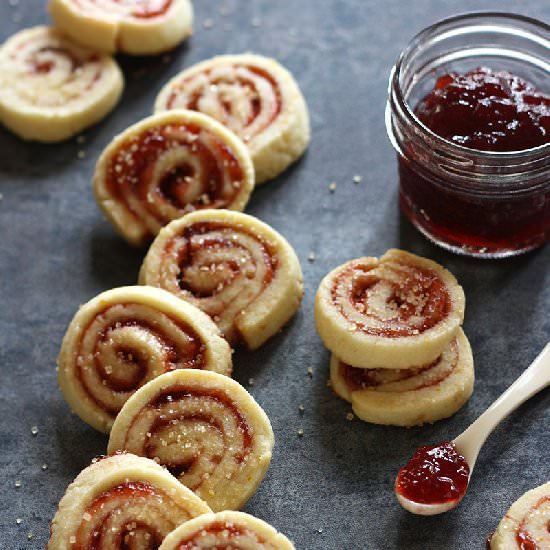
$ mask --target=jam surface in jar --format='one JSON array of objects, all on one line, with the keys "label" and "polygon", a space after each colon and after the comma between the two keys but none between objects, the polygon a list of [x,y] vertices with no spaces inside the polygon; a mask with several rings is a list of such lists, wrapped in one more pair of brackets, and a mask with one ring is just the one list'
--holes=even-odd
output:
[{"label": "jam surface in jar", "polygon": [[[550,237],[550,177],[527,190],[517,192],[509,187],[517,183],[517,178],[501,179],[497,168],[492,179],[477,176],[475,160],[470,167],[473,184],[470,191],[467,183],[456,178],[453,170],[440,171],[439,164],[441,160],[434,157],[429,164],[421,162],[414,142],[405,143],[406,158],[399,157],[400,195],[401,207],[410,221],[427,236],[442,246],[463,253],[491,257],[507,256],[532,249],[546,242]],[[531,84],[508,72],[478,68],[461,75],[452,72],[438,78],[434,88],[419,102],[414,111],[417,118],[433,132],[450,142],[449,146],[457,145],[479,152],[496,153],[527,151],[550,143],[550,96],[539,91]]]},{"label": "jam surface in jar", "polygon": [[399,471],[395,484],[397,492],[411,501],[426,504],[439,504],[462,499],[467,489],[470,470],[469,466],[464,457],[457,452],[455,445],[451,442],[445,442],[435,446],[425,446],[417,449],[410,461]]},{"label": "jam surface in jar", "polygon": [[536,90],[534,86],[517,76],[505,71],[494,72],[487,68],[478,68],[462,75],[455,73],[446,74],[438,78],[434,89],[415,107],[415,113],[419,120],[436,134],[457,144],[473,149],[504,152],[530,149],[550,142],[550,97]]}]

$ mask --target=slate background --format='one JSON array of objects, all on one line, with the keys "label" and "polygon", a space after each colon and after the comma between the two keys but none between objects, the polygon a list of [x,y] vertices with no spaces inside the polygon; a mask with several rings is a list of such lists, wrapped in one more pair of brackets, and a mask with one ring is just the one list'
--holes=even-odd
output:
[{"label": "slate background", "polygon": [[[392,496],[394,474],[417,446],[454,437],[479,415],[525,368],[547,341],[550,333],[550,247],[510,261],[479,261],[451,255],[429,244],[400,216],[397,205],[396,163],[383,123],[388,73],[397,55],[414,33],[440,18],[463,11],[486,9],[516,10],[549,22],[550,4],[541,0],[442,1],[356,0],[195,0],[196,30],[192,40],[166,57],[121,60],[128,81],[121,105],[105,121],[85,132],[86,144],[80,145],[74,140],[52,146],[25,143],[0,129],[0,434],[0,547],[7,549],[45,548],[50,520],[67,485],[94,455],[104,452],[107,440],[71,414],[56,385],[55,360],[66,327],[78,306],[107,288],[134,283],[144,251],[130,249],[102,217],[92,198],[90,180],[98,154],[114,135],[150,113],[155,95],[165,81],[182,68],[216,54],[253,51],[276,57],[294,73],[309,104],[314,136],[307,156],[280,178],[256,190],[247,210],[286,235],[301,257],[307,289],[302,308],[288,328],[256,353],[238,352],[235,358],[235,377],[244,385],[253,376],[256,384],[249,389],[269,415],[276,435],[276,448],[268,476],[245,510],[270,522],[294,540],[298,549],[481,549],[509,505],[525,491],[549,479],[550,393],[539,394],[499,427],[483,449],[466,499],[458,510],[441,517],[423,518],[404,513]],[[336,265],[359,255],[381,255],[388,247],[400,247],[437,260],[454,272],[468,296],[465,329],[474,350],[477,379],[472,399],[456,416],[431,426],[406,430],[345,420],[349,407],[326,388],[329,355],[314,332],[313,297],[321,277]],[[2,41],[18,29],[48,22],[43,0],[5,0],[0,3],[0,37]],[[337,181],[336,193],[328,193],[329,182]],[[364,178],[358,186],[351,181],[356,173]],[[311,250],[317,255],[315,263],[306,261]],[[300,403],[306,406],[302,417],[297,410]],[[204,29],[205,19],[211,19],[212,28]],[[33,424],[40,430],[36,437],[31,434]]]}]

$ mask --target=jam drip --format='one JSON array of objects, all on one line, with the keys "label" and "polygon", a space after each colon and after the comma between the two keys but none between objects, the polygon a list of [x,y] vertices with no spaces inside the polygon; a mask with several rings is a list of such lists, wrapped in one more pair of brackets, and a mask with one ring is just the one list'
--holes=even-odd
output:
[{"label": "jam drip", "polygon": [[505,71],[493,71],[488,68],[478,68],[464,74],[451,73],[443,75],[437,80],[435,88],[416,106],[415,113],[421,121],[437,135],[469,148],[486,151],[519,151],[543,145],[550,142],[550,97],[536,90],[534,86],[517,76]]},{"label": "jam drip", "polygon": [[425,504],[439,504],[462,499],[466,491],[468,483],[470,468],[464,457],[457,452],[455,445],[451,442],[445,442],[435,446],[425,446],[417,449],[409,463],[400,470],[397,477],[395,486],[398,493],[413,502]]}]

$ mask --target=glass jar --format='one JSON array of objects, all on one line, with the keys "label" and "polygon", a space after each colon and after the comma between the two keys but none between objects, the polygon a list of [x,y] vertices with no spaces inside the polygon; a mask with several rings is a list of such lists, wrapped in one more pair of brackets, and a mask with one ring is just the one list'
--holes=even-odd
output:
[{"label": "glass jar", "polygon": [[514,14],[492,13],[473,13],[444,20],[420,32],[400,55],[390,75],[389,96],[386,111],[386,124],[389,137],[398,154],[401,208],[414,226],[433,242],[456,253],[489,258],[512,256],[534,249],[550,239],[550,143],[526,150],[507,152],[488,152],[467,148],[439,136],[427,128],[415,115],[413,110],[433,88],[437,78],[450,72],[464,73],[485,66],[495,71],[505,70],[533,84],[538,91],[550,95],[550,27],[533,19]]}]

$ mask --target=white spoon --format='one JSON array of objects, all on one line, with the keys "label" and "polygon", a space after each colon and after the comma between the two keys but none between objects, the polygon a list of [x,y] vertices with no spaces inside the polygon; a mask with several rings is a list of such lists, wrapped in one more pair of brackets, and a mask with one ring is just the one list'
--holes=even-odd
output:
[{"label": "white spoon", "polygon": [[[453,440],[456,450],[466,461],[469,467],[468,484],[479,452],[490,434],[501,421],[523,403],[541,390],[550,385],[550,341],[528,368],[522,374],[489,408],[460,435]],[[467,486],[461,495],[454,499],[440,503],[424,503],[416,502],[399,493],[396,484],[396,496],[402,507],[413,513],[423,515],[434,515],[446,512],[456,507],[465,494]]]}]

